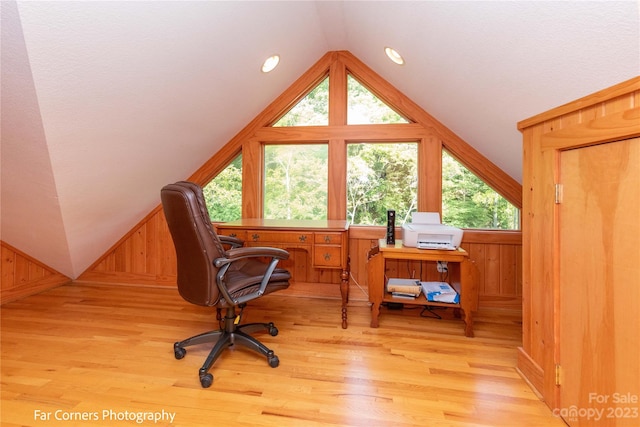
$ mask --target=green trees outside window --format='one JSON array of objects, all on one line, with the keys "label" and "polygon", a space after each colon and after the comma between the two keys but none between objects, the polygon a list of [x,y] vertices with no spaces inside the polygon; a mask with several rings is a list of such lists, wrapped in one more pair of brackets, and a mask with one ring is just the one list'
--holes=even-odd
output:
[{"label": "green trees outside window", "polygon": [[442,222],[448,225],[464,228],[519,230],[519,210],[471,172],[449,154],[443,150],[442,161]]},{"label": "green trees outside window", "polygon": [[329,78],[327,77],[302,99],[279,120],[272,126],[277,127],[281,127],[323,125],[328,125],[329,85]]},{"label": "green trees outside window", "polygon": [[242,215],[242,155],[239,155],[221,172],[211,181],[207,185],[203,187],[203,191],[209,214],[212,221],[226,222],[240,219]]},{"label": "green trees outside window", "polygon": [[347,82],[347,124],[351,125],[360,124],[407,123],[409,122],[402,117],[377,97],[350,75],[348,75]]},{"label": "green trees outside window", "polygon": [[[417,210],[417,192],[419,176],[417,170],[418,142],[369,142],[347,143],[347,183],[346,218],[351,225],[385,225],[387,210],[395,210],[398,226],[410,220],[411,213]],[[328,199],[328,144],[264,144],[264,164],[263,217],[270,219],[326,219]],[[520,211],[470,171],[443,149],[442,156],[442,223],[464,228],[513,230],[520,227]],[[240,219],[242,215],[242,157],[238,156],[213,180],[203,189],[212,221],[228,221]],[[347,74],[347,125],[386,124],[410,123],[381,100],[352,76]],[[329,77],[326,77],[272,126],[280,127],[309,126],[327,126],[329,117]]]},{"label": "green trees outside window", "polygon": [[417,143],[360,143],[347,145],[347,219],[350,224],[369,225],[386,225],[387,210],[395,210],[397,221],[399,225],[410,219],[411,213],[417,209]]},{"label": "green trees outside window", "polygon": [[324,144],[289,144],[285,145],[265,145],[264,217],[270,219],[292,219],[315,220],[327,218],[328,159],[328,146]]}]

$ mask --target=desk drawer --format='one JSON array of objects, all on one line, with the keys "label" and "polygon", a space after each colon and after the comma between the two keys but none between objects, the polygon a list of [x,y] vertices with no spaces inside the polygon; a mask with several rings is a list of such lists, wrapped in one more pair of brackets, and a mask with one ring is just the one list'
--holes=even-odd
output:
[{"label": "desk drawer", "polygon": [[263,243],[286,243],[307,244],[312,245],[312,233],[287,231],[285,232],[281,231],[275,232],[260,230],[247,230],[246,238],[248,242]]},{"label": "desk drawer", "polygon": [[324,245],[340,245],[342,242],[342,233],[336,233],[329,232],[325,233],[314,233],[314,243]]},{"label": "desk drawer", "polygon": [[223,228],[219,228],[217,232],[221,235],[229,236],[238,238],[244,241],[248,240],[247,239],[247,234],[245,230],[227,229]]},{"label": "desk drawer", "polygon": [[318,268],[340,268],[342,264],[342,248],[339,246],[330,246],[316,245],[314,248],[314,256],[313,263],[314,267]]}]

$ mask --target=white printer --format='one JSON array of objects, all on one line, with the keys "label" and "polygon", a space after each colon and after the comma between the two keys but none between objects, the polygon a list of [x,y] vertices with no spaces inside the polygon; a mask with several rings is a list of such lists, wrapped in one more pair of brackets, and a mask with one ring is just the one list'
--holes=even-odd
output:
[{"label": "white printer", "polygon": [[463,230],[458,228],[441,224],[439,212],[414,212],[412,215],[412,222],[403,225],[403,245],[409,247],[415,247],[423,249],[456,250],[460,245],[463,235]]}]

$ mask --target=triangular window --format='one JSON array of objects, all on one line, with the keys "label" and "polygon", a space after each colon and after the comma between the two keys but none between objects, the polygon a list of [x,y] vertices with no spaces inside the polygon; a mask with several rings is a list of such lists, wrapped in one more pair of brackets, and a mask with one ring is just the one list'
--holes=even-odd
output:
[{"label": "triangular window", "polygon": [[519,229],[520,217],[520,211],[447,152],[443,149],[442,154],[442,223],[462,228],[489,229],[515,230]]},{"label": "triangular window", "polygon": [[381,124],[404,123],[410,123],[404,118],[382,101],[353,77],[348,74],[347,81],[347,125],[364,124]]},{"label": "triangular window", "polygon": [[328,126],[329,86],[329,78],[327,77],[311,91],[272,126],[276,127],[307,126]]}]

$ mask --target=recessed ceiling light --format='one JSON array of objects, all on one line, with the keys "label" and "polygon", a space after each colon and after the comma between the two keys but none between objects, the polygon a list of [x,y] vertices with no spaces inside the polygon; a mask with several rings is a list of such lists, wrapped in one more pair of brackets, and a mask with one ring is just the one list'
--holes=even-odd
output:
[{"label": "recessed ceiling light", "polygon": [[261,68],[262,72],[267,73],[273,70],[278,64],[280,59],[279,55],[273,55],[265,60]]},{"label": "recessed ceiling light", "polygon": [[389,47],[385,47],[385,52],[387,56],[388,56],[390,60],[399,65],[403,65],[404,64],[404,60],[400,54],[395,50],[394,49]]}]

